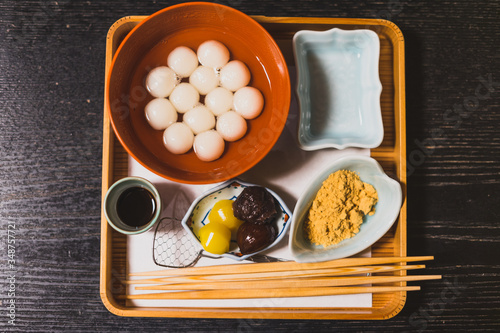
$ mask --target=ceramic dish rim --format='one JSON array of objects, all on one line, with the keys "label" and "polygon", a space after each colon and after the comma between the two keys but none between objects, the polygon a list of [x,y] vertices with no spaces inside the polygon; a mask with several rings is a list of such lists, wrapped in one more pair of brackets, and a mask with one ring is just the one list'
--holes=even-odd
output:
[{"label": "ceramic dish rim", "polygon": [[[103,209],[105,217],[109,225],[118,232],[127,235],[137,235],[148,231],[157,223],[160,218],[161,213],[163,206],[161,196],[159,192],[155,186],[148,180],[142,177],[134,176],[129,176],[120,179],[111,185],[107,191],[103,201]],[[146,184],[149,186],[148,190],[152,191],[156,202],[155,214],[151,220],[148,224],[144,225],[142,229],[134,230],[136,231],[122,229],[113,222],[112,222],[107,209],[107,203],[111,194],[115,188],[126,182],[137,182],[142,184]]]},{"label": "ceramic dish rim", "polygon": [[199,247],[201,249],[210,256],[215,258],[220,257],[229,258],[238,261],[244,260],[252,256],[265,251],[277,245],[286,235],[291,225],[293,215],[281,197],[268,187],[263,186],[279,203],[284,214],[288,214],[288,219],[281,230],[278,230],[278,235],[272,243],[266,247],[258,251],[248,254],[243,254],[240,256],[230,253],[226,253],[219,255],[210,253],[204,250],[200,242],[194,233],[187,224],[188,221],[194,210],[201,201],[212,194],[229,186],[233,183],[237,183],[246,187],[253,186],[261,186],[254,183],[245,182],[238,178],[232,178],[204,192],[194,199],[188,210],[181,221],[182,226]]},{"label": "ceramic dish rim", "polygon": [[[298,199],[293,212],[289,236],[289,249],[295,261],[300,262],[318,262],[343,258],[357,254],[365,250],[383,237],[396,221],[399,215],[403,198],[402,188],[400,183],[386,174],[381,166],[376,160],[369,156],[351,154],[340,158],[321,170],[317,175],[313,177]],[[390,185],[397,202],[391,203],[391,207],[395,207],[390,212],[388,218],[384,219],[375,236],[368,241],[347,252],[340,256],[336,256],[335,253],[341,243],[336,244],[334,248],[317,249],[304,255],[304,252],[297,249],[295,245],[297,232],[298,228],[302,226],[305,214],[299,214],[297,209],[305,210],[309,209],[310,204],[305,205],[308,202],[312,203],[316,194],[320,188],[324,180],[333,172],[340,170],[339,166],[346,162],[352,162],[354,161],[364,163],[375,170],[377,175]],[[353,240],[359,233],[351,238]],[[302,215],[302,220],[298,219]],[[318,256],[313,255],[318,252]],[[317,257],[321,254],[321,258]]]},{"label": "ceramic dish rim", "polygon": [[[378,35],[374,31],[367,29],[362,29],[346,30],[338,28],[334,28],[323,31],[300,30],[295,33],[292,40],[297,79],[295,87],[295,91],[297,96],[299,109],[298,134],[298,144],[300,148],[306,151],[310,151],[328,148],[344,149],[349,147],[366,148],[376,148],[382,143],[384,136],[384,132],[380,99],[381,93],[383,88],[381,83],[379,74],[380,42]],[[306,103],[308,99],[301,88],[302,82],[309,76],[305,60],[298,56],[300,47],[299,39],[303,39],[309,36],[317,37],[319,36],[350,35],[361,34],[367,34],[371,41],[375,41],[374,50],[375,56],[367,60],[367,62],[375,62],[376,65],[369,69],[369,76],[372,81],[371,84],[377,87],[370,89],[370,92],[376,100],[373,107],[375,114],[376,122],[375,139],[370,143],[364,143],[354,140],[341,144],[338,139],[330,137],[318,139],[303,140],[305,123],[304,116],[306,112],[311,112],[311,109],[306,109]]]},{"label": "ceramic dish rim", "polygon": [[[260,27],[261,32],[267,36],[269,41],[271,41],[279,52],[279,64],[286,64],[279,70],[283,71],[284,82],[288,92],[289,98],[284,102],[288,103],[285,120],[288,118],[291,95],[291,89],[289,71],[283,54],[275,40],[270,34],[262,25],[249,15],[232,7],[223,4],[198,1],[181,3],[168,6],[149,15],[142,21],[137,24],[125,37],[118,46],[111,60],[108,74],[105,78],[105,104],[108,111],[111,127],[116,137],[128,154],[144,167],[155,174],[163,178],[186,184],[211,184],[229,180],[242,174],[250,169],[261,161],[272,149],[278,140],[280,135],[277,135],[264,151],[261,157],[243,166],[240,171],[225,174],[215,179],[194,180],[187,177],[172,176],[155,167],[153,167],[141,160],[136,153],[131,150],[119,133],[112,116],[111,107],[111,102],[109,98],[109,84],[116,61],[120,52],[121,52],[129,38],[152,18],[162,14],[166,11],[188,6],[210,6],[220,8],[243,15],[253,22],[251,23]],[[279,132],[281,133],[285,127],[286,121],[280,126]]]}]

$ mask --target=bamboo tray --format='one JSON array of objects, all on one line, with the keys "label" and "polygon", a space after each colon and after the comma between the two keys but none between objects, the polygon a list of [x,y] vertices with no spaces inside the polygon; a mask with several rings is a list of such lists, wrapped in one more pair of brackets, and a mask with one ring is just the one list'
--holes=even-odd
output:
[{"label": "bamboo tray", "polygon": [[[384,140],[378,148],[371,150],[371,156],[380,163],[388,175],[399,180],[402,186],[404,199],[398,220],[382,239],[372,246],[372,257],[399,256],[406,256],[406,225],[407,213],[406,190],[406,144],[405,99],[404,44],[403,35],[397,26],[388,21],[377,19],[278,17],[253,16],[269,32],[279,45],[289,66],[294,66],[292,46],[292,37],[298,30],[327,30],[335,27],[343,29],[370,29],[376,32],[380,39],[380,50],[379,71],[383,89],[381,97],[381,104],[384,126]],[[120,316],[151,317],[235,318],[304,319],[385,319],[393,317],[401,311],[406,301],[406,292],[380,293],[372,295],[372,307],[326,308],[213,308],[135,307],[129,306],[117,296],[125,294],[126,288],[120,281],[124,279],[127,271],[126,262],[127,237],[117,232],[109,226],[102,212],[101,217],[101,251],[100,294],[103,302],[110,312]],[[111,126],[105,100],[103,127],[102,200],[110,185],[117,180],[128,175],[128,154],[116,139]],[[123,39],[145,16],[127,16],[115,22],[109,30],[107,37],[105,70],[107,76],[114,53]],[[407,275],[404,271],[386,274]],[[404,286],[406,282],[399,282],[392,285]]]}]

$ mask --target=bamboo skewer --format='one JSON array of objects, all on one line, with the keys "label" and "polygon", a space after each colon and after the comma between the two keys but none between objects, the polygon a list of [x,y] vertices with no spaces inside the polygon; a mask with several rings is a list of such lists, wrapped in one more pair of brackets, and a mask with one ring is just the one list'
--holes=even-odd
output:
[{"label": "bamboo skewer", "polygon": [[258,263],[239,265],[224,265],[200,267],[193,267],[178,269],[172,269],[157,271],[134,273],[129,274],[129,276],[177,276],[227,274],[254,273],[274,272],[296,270],[303,270],[329,268],[336,268],[354,266],[361,266],[385,264],[412,262],[417,261],[434,260],[433,256],[418,256],[414,257],[391,257],[351,258],[340,259],[331,261],[312,263],[281,262],[265,263]]},{"label": "bamboo skewer", "polygon": [[303,278],[275,279],[255,282],[257,281],[210,282],[175,284],[144,286],[134,288],[137,290],[219,290],[254,289],[257,284],[259,289],[278,288],[289,288],[300,289],[307,285],[307,288],[318,287],[330,287],[347,286],[377,283],[389,283],[407,281],[416,281],[437,279],[441,279],[440,275],[417,275],[413,276],[385,276],[355,277],[333,277]]},{"label": "bamboo skewer", "polygon": [[118,297],[122,299],[240,299],[263,298],[298,297],[337,295],[357,294],[364,293],[398,292],[407,291],[415,291],[420,290],[420,286],[415,286],[393,287],[339,287],[300,288],[294,289],[286,288],[280,288],[276,289],[270,288],[265,289],[217,290],[188,291],[176,292],[156,293],[136,295],[123,295]]},{"label": "bamboo skewer", "polygon": [[253,280],[259,279],[263,280],[290,277],[312,277],[349,275],[375,273],[399,271],[400,270],[412,270],[425,268],[425,265],[389,265],[385,266],[370,266],[352,267],[330,268],[312,270],[271,272],[257,273],[225,274],[202,276],[176,276],[160,278],[133,280],[127,280],[123,282],[126,284],[154,284],[203,282],[230,281]]},{"label": "bamboo skewer", "polygon": [[[362,274],[403,271],[414,269],[424,268],[426,265],[396,265],[400,263],[428,260],[433,260],[431,255],[421,257],[355,258],[341,259],[327,262],[309,263],[284,262],[240,265],[227,265],[196,267],[130,274],[129,276],[160,276],[156,278],[123,281],[127,284],[151,284],[144,286],[136,286],[135,290],[166,291],[145,294],[123,295],[118,297],[125,299],[239,299],[262,298],[299,297],[356,294],[363,293],[400,292],[420,290],[419,286],[406,286],[405,282],[437,279],[441,279],[441,275],[418,275],[414,276],[400,275],[365,276]],[[399,283],[399,285],[382,285],[388,283]],[[376,286],[365,286],[371,284],[376,284]]]}]

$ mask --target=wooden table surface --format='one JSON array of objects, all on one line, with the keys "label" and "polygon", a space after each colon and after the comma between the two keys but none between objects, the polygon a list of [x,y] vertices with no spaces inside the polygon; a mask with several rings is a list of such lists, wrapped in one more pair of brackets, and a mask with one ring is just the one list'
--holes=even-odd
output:
[{"label": "wooden table surface", "polygon": [[443,280],[420,283],[422,291],[410,293],[403,311],[389,321],[232,320],[125,318],[113,315],[104,307],[99,296],[99,281],[101,170],[105,37],[108,29],[119,18],[129,15],[147,15],[175,3],[171,1],[5,1],[0,4],[0,236],[0,331],[79,332],[229,331],[234,332],[265,331],[494,331],[500,328],[500,199],[500,58],[500,1],[399,1],[355,2],[342,0],[266,1],[216,1],[236,8],[250,15],[379,18],[388,19],[398,25],[405,35],[406,51],[408,193],[408,255],[435,255],[435,261],[428,263],[427,274],[443,274]]}]

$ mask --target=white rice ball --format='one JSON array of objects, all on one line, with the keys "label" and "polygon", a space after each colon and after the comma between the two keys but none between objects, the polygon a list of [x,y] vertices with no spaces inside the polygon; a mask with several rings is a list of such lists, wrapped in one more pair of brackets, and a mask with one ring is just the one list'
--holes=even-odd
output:
[{"label": "white rice ball", "polygon": [[209,130],[214,128],[216,122],[215,117],[211,111],[207,107],[203,105],[199,105],[188,111],[184,114],[183,119],[184,123],[192,130],[195,135]]},{"label": "white rice ball", "polygon": [[218,41],[213,40],[209,40],[202,43],[198,48],[197,53],[199,61],[202,65],[213,68],[217,69],[221,68],[228,63],[230,56],[229,51],[224,44]]},{"label": "white rice ball", "polygon": [[234,106],[234,110],[244,117],[246,119],[253,119],[260,115],[262,111],[264,104],[264,99],[262,93],[257,89],[253,87],[247,86],[237,90],[234,94],[233,104]]},{"label": "white rice ball", "polygon": [[160,66],[151,70],[148,74],[146,78],[146,87],[150,94],[154,97],[168,97],[179,82],[175,72],[171,69],[165,66]]},{"label": "white rice ball", "polygon": [[216,123],[216,129],[222,137],[225,140],[230,142],[238,140],[244,136],[247,130],[247,124],[245,119],[241,115],[234,111],[228,111],[219,116]]},{"label": "white rice ball", "polygon": [[196,88],[201,95],[205,95],[214,89],[219,85],[219,81],[217,73],[214,69],[209,67],[203,66],[198,66],[189,78],[189,82]]},{"label": "white rice ball", "polygon": [[198,66],[198,61],[197,56],[195,52],[189,48],[185,46],[179,46],[170,52],[167,58],[167,63],[170,68],[181,77],[189,77],[192,73]]},{"label": "white rice ball", "polygon": [[205,104],[213,114],[217,116],[223,113],[228,111],[232,108],[233,104],[233,93],[225,88],[221,87],[217,87],[205,96]]},{"label": "white rice ball", "polygon": [[220,78],[221,86],[231,91],[235,91],[247,85],[250,81],[250,72],[248,68],[242,61],[236,60],[232,60],[223,67],[220,72]]},{"label": "white rice ball", "polygon": [[225,145],[224,140],[218,132],[214,130],[209,130],[196,135],[193,147],[196,154],[199,159],[203,161],[213,161],[219,158],[223,154]]},{"label": "white rice ball", "polygon": [[168,151],[174,154],[183,154],[187,152],[192,148],[194,140],[194,135],[190,128],[184,123],[176,122],[168,127],[164,132],[163,139],[164,144]]},{"label": "white rice ball", "polygon": [[162,98],[157,98],[150,101],[145,107],[145,112],[146,118],[151,127],[152,127],[156,130],[164,130],[169,126],[177,121],[178,116],[176,111],[174,107],[168,99]]},{"label": "white rice ball", "polygon": [[199,102],[200,96],[198,92],[194,86],[188,83],[184,82],[176,86],[170,95],[169,99],[179,113],[184,113],[196,106]]}]

